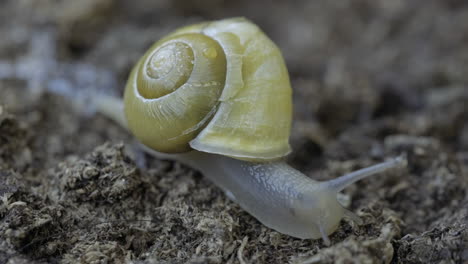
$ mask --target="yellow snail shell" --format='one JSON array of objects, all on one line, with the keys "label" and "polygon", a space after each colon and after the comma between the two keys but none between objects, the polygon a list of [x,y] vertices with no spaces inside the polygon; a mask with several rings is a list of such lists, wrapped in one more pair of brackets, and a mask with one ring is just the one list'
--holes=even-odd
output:
[{"label": "yellow snail shell", "polygon": [[233,18],[184,27],[163,38],[152,46],[139,61],[132,71],[125,90],[125,113],[129,129],[145,145],[157,151],[168,153],[186,152],[191,148],[204,152],[212,153],[250,161],[266,161],[280,158],[291,152],[288,141],[292,119],[292,93],[288,73],[281,53],[275,44],[254,24],[244,18]]}]

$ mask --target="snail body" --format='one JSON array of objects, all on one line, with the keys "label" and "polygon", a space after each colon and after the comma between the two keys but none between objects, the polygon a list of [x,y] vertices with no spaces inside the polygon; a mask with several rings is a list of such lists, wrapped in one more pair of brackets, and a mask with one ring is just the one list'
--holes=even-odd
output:
[{"label": "snail body", "polygon": [[292,114],[291,88],[287,71],[281,53],[274,43],[254,24],[244,18],[233,18],[185,27],[175,31],[154,44],[139,61],[131,72],[125,91],[124,100],[103,96],[95,96],[95,103],[98,110],[129,129],[148,151],[158,157],[180,161],[200,171],[218,186],[234,201],[265,225],[282,233],[301,238],[322,238],[326,244],[330,243],[328,235],[334,232],[345,215],[359,222],[358,217],[341,206],[337,200],[337,193],[357,180],[404,164],[404,159],[397,158],[324,182],[315,181],[279,160],[290,152],[288,140],[291,126]]},{"label": "snail body", "polygon": [[338,202],[337,197],[338,192],[357,181],[364,178],[392,168],[403,166],[407,163],[403,158],[399,157],[347,174],[332,180],[321,182],[312,179],[281,161],[275,161],[263,163],[252,162],[230,158],[225,156],[195,151],[185,153],[173,154],[160,153],[148,148],[142,147],[149,153],[159,158],[176,160],[198,170],[224,191],[229,198],[237,203],[245,210],[266,226],[284,234],[303,239],[314,239],[323,238],[326,245],[330,244],[328,236],[336,230],[341,220],[345,216],[356,222],[361,223],[360,218],[350,211],[346,209]]}]

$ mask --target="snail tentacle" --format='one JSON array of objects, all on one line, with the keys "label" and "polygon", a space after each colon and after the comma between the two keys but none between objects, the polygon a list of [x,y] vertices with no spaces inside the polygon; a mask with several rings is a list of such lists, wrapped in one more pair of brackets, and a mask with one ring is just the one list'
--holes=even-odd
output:
[{"label": "snail tentacle", "polygon": [[318,228],[322,237],[323,242],[326,246],[330,246],[331,244],[330,238],[329,237],[326,231],[325,230],[324,226],[321,222],[319,225],[318,223]]},{"label": "snail tentacle", "polygon": [[380,173],[391,168],[406,166],[406,159],[401,156],[399,157],[393,158],[388,161],[381,163],[368,167],[349,173],[338,178],[325,182],[325,183],[329,189],[335,190],[337,193],[355,182],[375,174]]}]

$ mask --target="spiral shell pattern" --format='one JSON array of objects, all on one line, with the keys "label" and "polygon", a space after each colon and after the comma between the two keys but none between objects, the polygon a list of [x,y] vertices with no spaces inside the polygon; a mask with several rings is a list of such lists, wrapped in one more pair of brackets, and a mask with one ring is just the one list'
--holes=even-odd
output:
[{"label": "spiral shell pattern", "polygon": [[252,161],[268,161],[283,157],[291,151],[288,141],[292,118],[292,107],[291,90],[288,73],[279,49],[256,25],[243,18],[234,18],[188,26],[175,31],[154,44],[139,61],[131,72],[125,91],[124,99],[127,122],[131,131],[142,143],[155,150],[166,153],[183,152],[192,149]]}]

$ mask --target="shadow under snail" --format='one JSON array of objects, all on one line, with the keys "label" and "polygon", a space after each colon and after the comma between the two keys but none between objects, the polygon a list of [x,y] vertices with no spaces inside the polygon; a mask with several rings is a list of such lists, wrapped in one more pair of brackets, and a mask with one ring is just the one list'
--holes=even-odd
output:
[{"label": "shadow under snail", "polygon": [[405,165],[405,160],[400,157],[323,182],[315,181],[284,163],[281,159],[290,152],[289,137],[292,119],[292,91],[286,66],[278,47],[255,25],[245,18],[233,18],[197,24],[181,28],[158,41],[146,52],[133,69],[127,83],[123,100],[113,97],[97,96],[93,99],[99,111],[127,128],[154,156],[180,161],[198,170],[226,192],[228,197],[236,202],[245,210],[265,225],[279,232],[302,239],[315,239],[322,238],[325,244],[330,245],[329,235],[336,230],[342,218],[346,216],[359,223],[359,217],[346,209],[337,201],[337,193],[353,183],[368,176],[393,168]]}]

